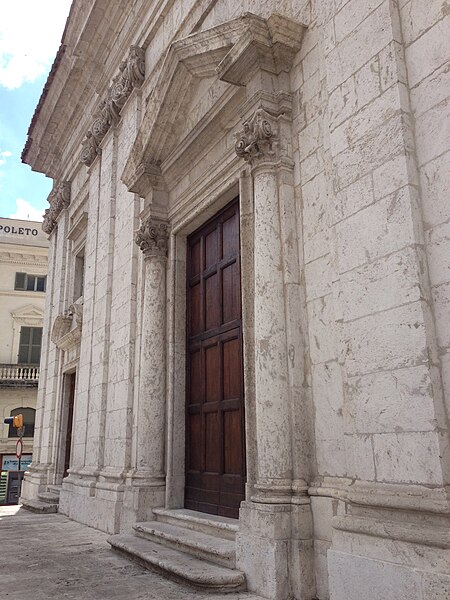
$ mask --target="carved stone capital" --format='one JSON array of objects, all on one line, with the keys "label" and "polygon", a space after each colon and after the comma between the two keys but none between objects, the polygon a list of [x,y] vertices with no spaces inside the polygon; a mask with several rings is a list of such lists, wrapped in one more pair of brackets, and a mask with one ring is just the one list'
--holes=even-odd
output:
[{"label": "carved stone capital", "polygon": [[158,221],[149,217],[143,221],[140,228],[136,232],[135,237],[135,241],[144,254],[145,258],[156,257],[166,257],[168,249],[169,227],[167,223],[163,221]]},{"label": "carved stone capital", "polygon": [[97,156],[99,145],[111,126],[116,125],[120,120],[120,112],[133,89],[141,86],[145,77],[145,53],[143,49],[137,46],[131,46],[129,54],[126,60],[122,61],[119,68],[119,74],[114,77],[105,97],[101,102],[96,112],[93,117],[93,121],[82,143],[82,150],[80,156],[81,162],[87,166],[91,165]]},{"label": "carved stone capital", "polygon": [[243,125],[243,129],[236,134],[235,150],[237,155],[243,158],[253,166],[261,162],[268,161],[275,161],[277,157],[279,130],[277,119],[262,108],[258,108],[255,112],[252,117],[245,121]]},{"label": "carved stone capital", "polygon": [[55,181],[52,191],[48,197],[49,207],[45,212],[42,228],[45,233],[50,234],[53,230],[56,224],[57,219],[62,210],[70,205],[70,182],[65,181],[61,182]]}]

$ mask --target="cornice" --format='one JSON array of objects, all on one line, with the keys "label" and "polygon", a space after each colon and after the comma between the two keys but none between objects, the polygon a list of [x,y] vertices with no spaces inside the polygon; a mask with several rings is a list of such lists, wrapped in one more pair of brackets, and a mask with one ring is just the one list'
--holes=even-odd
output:
[{"label": "cornice", "polygon": [[30,296],[31,292],[27,295],[23,296],[26,292],[22,291],[10,290],[8,291],[4,290],[0,290],[0,296],[15,297],[19,297],[23,300],[30,300],[45,299],[45,292],[32,292],[33,296]]},{"label": "cornice", "polygon": [[40,255],[17,253],[8,252],[4,252],[0,251],[0,263],[5,264],[15,264],[33,266],[42,267],[46,267],[48,263],[48,255]]},{"label": "cornice", "polygon": [[[123,53],[123,48],[129,47],[141,23],[135,20],[133,28],[124,26],[130,19],[130,13],[134,14],[142,0],[131,3],[125,3],[120,0],[93,0],[89,2],[81,1],[73,2],[62,39],[65,52],[60,52],[49,77],[35,113],[22,160],[31,166],[34,171],[41,172],[54,179],[61,179],[65,172],[66,160],[78,152],[77,145],[82,141],[77,129],[81,125],[86,131],[86,111],[106,86],[105,74],[115,70]],[[111,46],[112,39],[115,43]]]}]

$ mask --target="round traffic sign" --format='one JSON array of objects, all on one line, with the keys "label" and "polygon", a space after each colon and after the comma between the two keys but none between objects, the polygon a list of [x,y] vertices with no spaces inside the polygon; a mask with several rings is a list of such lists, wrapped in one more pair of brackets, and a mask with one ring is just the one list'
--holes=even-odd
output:
[{"label": "round traffic sign", "polygon": [[20,459],[22,455],[23,449],[23,444],[21,439],[18,439],[16,443],[16,457]]}]

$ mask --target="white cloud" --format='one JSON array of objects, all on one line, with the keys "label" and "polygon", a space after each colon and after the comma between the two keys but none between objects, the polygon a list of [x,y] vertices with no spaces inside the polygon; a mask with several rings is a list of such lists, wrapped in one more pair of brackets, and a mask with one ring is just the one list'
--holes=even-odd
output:
[{"label": "white cloud", "polygon": [[16,0],[10,3],[3,0],[1,9],[0,30],[0,85],[9,89],[16,89],[26,82],[32,82],[47,71],[55,56],[59,46],[70,6],[72,0]]},{"label": "white cloud", "polygon": [[34,208],[26,199],[16,198],[16,213],[9,215],[9,218],[25,220],[38,221],[43,221],[43,212]]},{"label": "white cloud", "polygon": [[12,156],[12,153],[9,151],[4,151],[0,152],[0,166],[4,165],[6,162],[6,158],[8,158]]}]

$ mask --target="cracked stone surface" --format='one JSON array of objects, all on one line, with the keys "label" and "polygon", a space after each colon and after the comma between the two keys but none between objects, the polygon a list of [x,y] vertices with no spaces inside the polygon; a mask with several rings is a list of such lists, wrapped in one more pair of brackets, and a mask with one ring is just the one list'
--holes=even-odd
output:
[{"label": "cracked stone surface", "polygon": [[109,535],[73,521],[60,514],[35,514],[16,506],[0,507],[0,599],[5,600],[61,600],[110,600],[127,598],[127,600],[191,600],[205,598],[212,600],[263,600],[252,593],[243,593],[220,595],[201,592],[187,588],[151,572],[111,551],[106,541]]}]

